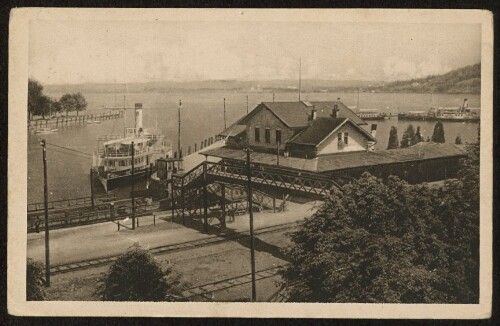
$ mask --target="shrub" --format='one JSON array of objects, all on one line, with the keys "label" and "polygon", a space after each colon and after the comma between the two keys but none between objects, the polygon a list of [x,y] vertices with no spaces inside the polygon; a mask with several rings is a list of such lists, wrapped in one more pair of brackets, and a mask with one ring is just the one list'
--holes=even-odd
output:
[{"label": "shrub", "polygon": [[28,301],[43,300],[45,299],[45,294],[44,287],[45,283],[44,274],[45,274],[44,265],[41,263],[28,258],[27,260],[26,281],[26,297]]},{"label": "shrub", "polygon": [[120,256],[110,268],[99,287],[98,294],[106,301],[178,301],[180,293],[180,275],[174,271],[170,264],[165,269],[158,263],[150,252],[134,244],[127,252]]}]

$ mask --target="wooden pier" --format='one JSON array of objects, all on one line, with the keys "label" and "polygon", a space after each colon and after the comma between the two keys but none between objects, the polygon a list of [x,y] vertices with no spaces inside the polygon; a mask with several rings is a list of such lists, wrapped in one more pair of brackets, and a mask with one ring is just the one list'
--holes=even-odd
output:
[{"label": "wooden pier", "polygon": [[49,119],[44,119],[30,120],[28,123],[28,128],[35,131],[44,128],[57,128],[65,126],[72,126],[76,125],[85,124],[89,121],[100,121],[112,119],[120,118],[124,117],[124,111],[122,110],[120,111],[112,111],[100,113],[95,113],[91,114],[81,115],[62,116]]}]

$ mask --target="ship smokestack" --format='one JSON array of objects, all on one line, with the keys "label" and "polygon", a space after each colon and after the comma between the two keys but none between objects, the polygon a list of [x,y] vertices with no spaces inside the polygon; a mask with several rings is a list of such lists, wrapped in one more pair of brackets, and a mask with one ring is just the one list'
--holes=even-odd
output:
[{"label": "ship smokestack", "polygon": [[371,135],[375,138],[376,138],[377,124],[371,124]]},{"label": "ship smokestack", "polygon": [[142,130],[143,126],[143,108],[142,103],[135,103],[135,126],[136,132],[139,132],[139,130]]}]

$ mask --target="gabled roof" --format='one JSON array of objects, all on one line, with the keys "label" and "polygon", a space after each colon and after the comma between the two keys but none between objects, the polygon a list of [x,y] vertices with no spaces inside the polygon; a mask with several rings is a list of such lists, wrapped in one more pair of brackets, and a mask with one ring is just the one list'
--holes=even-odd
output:
[{"label": "gabled roof", "polygon": [[302,102],[262,102],[262,104],[274,114],[286,125],[291,128],[298,128],[307,126],[308,122],[308,117],[311,112],[311,108]]},{"label": "gabled roof", "polygon": [[348,120],[344,118],[340,118],[334,119],[325,117],[315,118],[310,126],[298,134],[289,141],[289,143],[296,144],[317,145],[324,139],[332,132]]},{"label": "gabled roof", "polygon": [[[367,123],[359,117],[341,101],[295,101],[293,102],[263,102],[220,134],[220,135],[225,136],[229,135],[230,131],[235,128],[235,125],[246,125],[251,118],[260,111],[261,107],[270,111],[281,121],[287,126],[291,128],[304,128],[308,126],[313,105],[315,109],[318,117],[329,117],[335,104],[337,104],[339,110],[337,114],[337,118],[349,118],[354,124],[361,125],[366,125]],[[242,127],[238,127],[238,131],[242,132]]]},{"label": "gabled roof", "polygon": [[246,125],[243,125],[235,123],[229,127],[221,133],[218,135],[227,137],[230,136],[236,136],[246,131]]},{"label": "gabled roof", "polygon": [[325,117],[330,116],[334,104],[338,104],[338,108],[339,110],[337,116],[339,118],[347,118],[356,124],[361,125],[366,125],[367,123],[341,101],[313,101],[310,103],[314,105],[317,112],[317,117]]},{"label": "gabled roof", "polygon": [[309,118],[313,105],[315,109],[318,117],[329,117],[335,104],[337,104],[339,110],[337,114],[337,118],[348,118],[358,125],[365,124],[367,123],[359,117],[341,101],[312,101],[308,102],[303,101],[299,102],[262,102],[262,104],[277,116],[282,121],[288,126],[292,128],[301,127],[307,127]]},{"label": "gabled roof", "polygon": [[290,140],[289,143],[294,144],[312,145],[317,146],[321,144],[326,138],[345,124],[350,123],[353,127],[359,131],[364,135],[371,141],[376,142],[376,139],[369,133],[364,129],[358,125],[352,122],[350,119],[344,118],[319,117],[315,119],[309,127],[302,131]]}]

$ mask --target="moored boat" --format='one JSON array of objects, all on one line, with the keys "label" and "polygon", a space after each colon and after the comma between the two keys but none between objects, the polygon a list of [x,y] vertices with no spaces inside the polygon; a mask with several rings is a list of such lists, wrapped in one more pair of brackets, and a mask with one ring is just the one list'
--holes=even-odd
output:
[{"label": "moored boat", "polygon": [[49,128],[42,128],[35,130],[35,133],[44,134],[48,134],[53,133],[58,131],[58,128],[53,128],[47,127]]},{"label": "moored boat", "polygon": [[125,128],[124,136],[118,135],[111,135],[99,136],[97,139],[98,145],[98,149],[94,156],[93,168],[94,172],[94,178],[98,180],[103,186],[106,192],[112,189],[129,184],[134,179],[140,178],[150,174],[155,170],[156,159],[170,157],[172,154],[171,146],[165,143],[164,135],[150,133],[142,127],[142,112],[143,108],[141,103],[136,103],[135,108],[135,128]]},{"label": "moored boat", "polygon": [[427,120],[431,120],[434,118],[426,111],[410,111],[402,113],[398,113],[398,120],[423,121]]},{"label": "moored boat", "polygon": [[380,112],[379,110],[375,109],[360,109],[357,114],[361,119],[366,120],[382,120],[389,119],[391,115],[384,112]]},{"label": "moored boat", "polygon": [[440,108],[436,109],[436,114],[435,116],[436,120],[452,122],[478,122],[480,119],[480,109],[476,108],[469,108],[467,99],[464,99],[464,102],[462,106],[457,108],[455,107],[450,107]]}]

